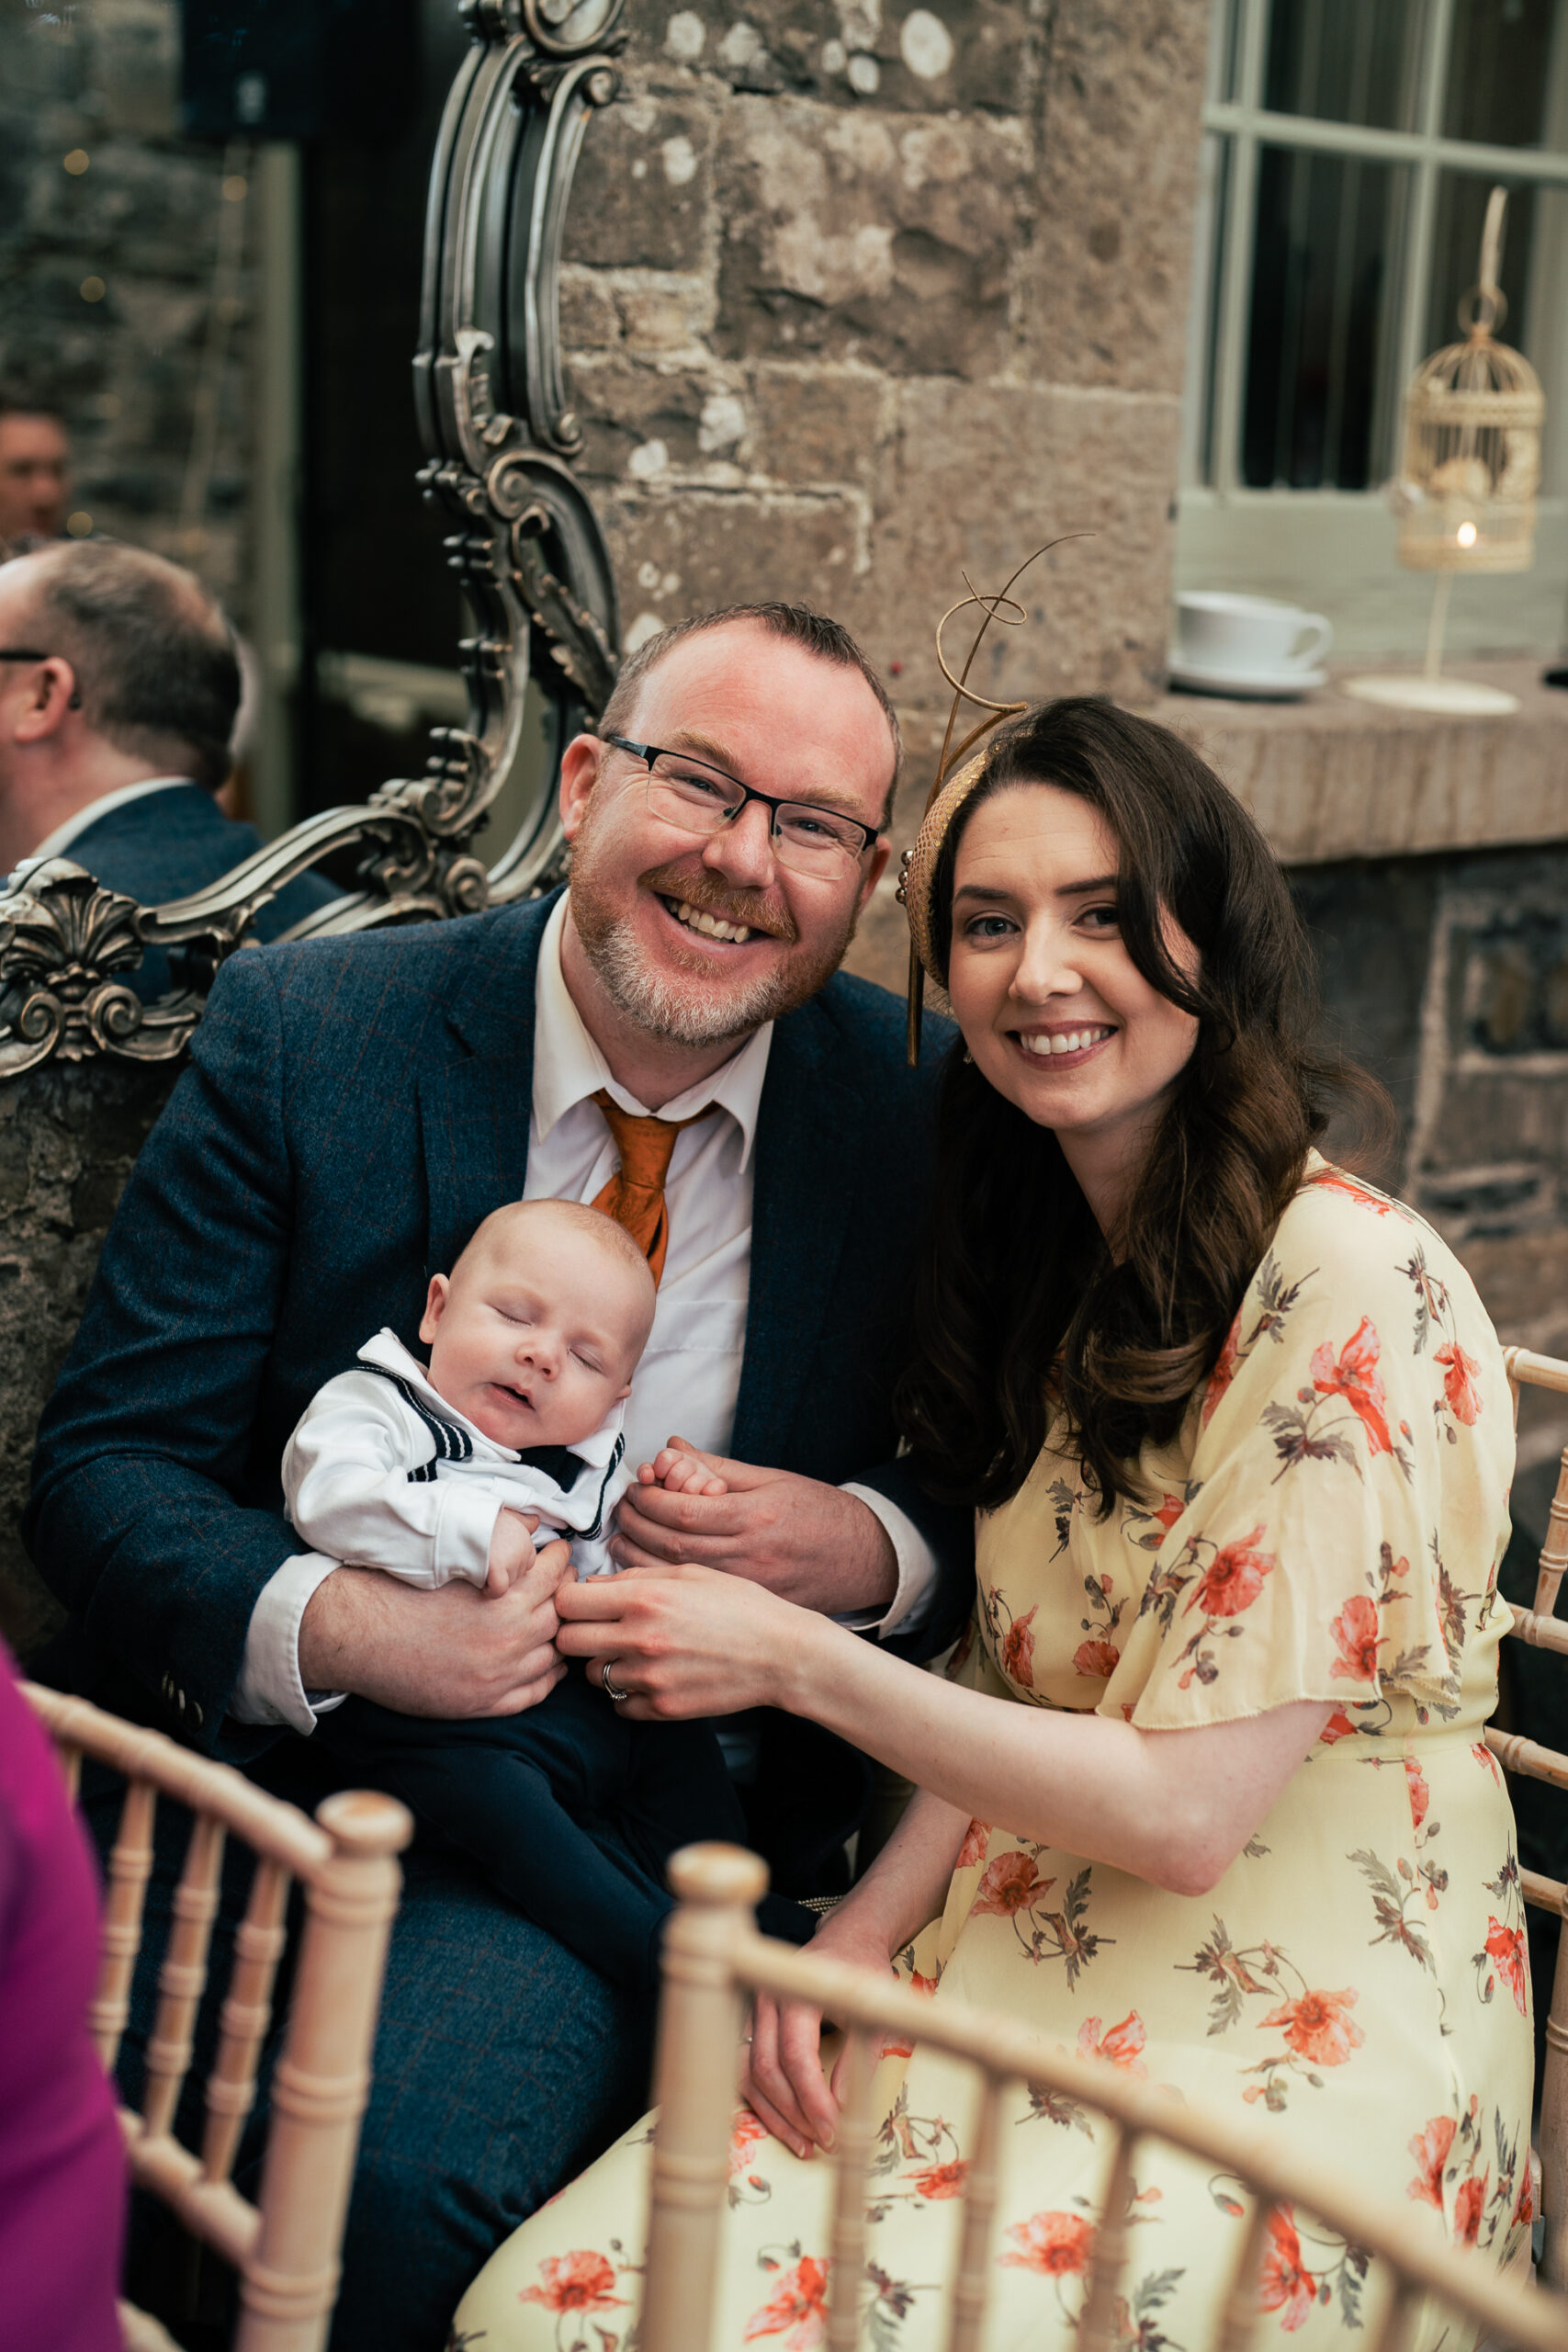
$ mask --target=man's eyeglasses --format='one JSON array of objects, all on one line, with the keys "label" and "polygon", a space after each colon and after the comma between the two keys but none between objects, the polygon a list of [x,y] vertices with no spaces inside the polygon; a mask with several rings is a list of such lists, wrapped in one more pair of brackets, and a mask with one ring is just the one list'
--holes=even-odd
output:
[{"label": "man's eyeglasses", "polygon": [[818,805],[776,798],[751,788],[729,775],[685,754],[610,735],[604,740],[647,765],[647,802],[652,814],[689,832],[711,836],[733,823],[750,802],[758,801],[772,812],[772,842],[778,863],[792,871],[829,876],[858,862],[877,839],[877,828]]},{"label": "man's eyeglasses", "polygon": [[[39,650],[24,649],[0,649],[0,662],[19,662],[32,663],[39,663],[56,658]],[[76,688],[70,697],[68,707],[74,709],[81,708],[82,701],[80,690]]]}]

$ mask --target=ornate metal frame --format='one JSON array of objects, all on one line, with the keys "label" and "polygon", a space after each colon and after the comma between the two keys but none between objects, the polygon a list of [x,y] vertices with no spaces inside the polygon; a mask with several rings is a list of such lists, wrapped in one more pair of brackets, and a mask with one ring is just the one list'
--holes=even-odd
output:
[{"label": "ornate metal frame", "polygon": [[[558,266],[568,197],[588,119],[618,92],[624,0],[458,0],[472,41],[447,98],[430,173],[415,400],[427,461],[417,479],[454,521],[446,548],[479,630],[459,647],[469,707],[466,727],[434,729],[425,775],[384,783],[367,802],[308,818],[204,890],[152,909],[105,888],[70,859],[49,860],[0,895],[0,1080],[54,1057],[167,1061],[181,1051],[203,1012],[205,987],[278,889],[335,851],[362,848],[355,888],[287,934],[318,936],[454,915],[536,894],[559,873],[562,850],[553,774],[544,776],[513,841],[491,868],[472,852],[473,836],[518,757],[530,679],[552,705],[558,747],[605,706],[619,663],[619,621],[611,562],[594,511],[570,468],[582,434],[567,401],[558,334]],[[149,945],[183,949],[194,985],[145,1004],[124,980]]]}]

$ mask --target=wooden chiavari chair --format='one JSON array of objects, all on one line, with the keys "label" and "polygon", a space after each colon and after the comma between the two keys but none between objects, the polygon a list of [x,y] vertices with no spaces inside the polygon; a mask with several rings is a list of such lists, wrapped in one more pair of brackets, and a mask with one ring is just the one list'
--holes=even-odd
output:
[{"label": "wooden chiavari chair", "polygon": [[[1544,2226],[1539,2275],[1550,2286],[1568,2289],[1568,1935],[1562,1935],[1546,2024],[1539,2135],[1540,2207]],[[1532,1609],[1514,1607],[1511,1635],[1536,1648],[1568,1657],[1568,1624],[1553,1614],[1568,1556],[1568,1450],[1564,1448],[1540,1561]],[[1529,1739],[1492,1728],[1486,1734],[1486,1744],[1506,1770],[1568,1791],[1568,1756]],[[1521,1386],[1528,1385],[1568,1395],[1568,1363],[1510,1347],[1504,1353],[1517,1420]],[[1568,1891],[1562,1883],[1527,1869],[1520,1873],[1526,1903],[1563,1917]]]},{"label": "wooden chiavari chair", "polygon": [[[364,2107],[388,1941],[401,1887],[397,1856],[412,1834],[408,1811],[386,1794],[345,1791],[326,1799],[313,1820],[224,1767],[75,1699],[26,1684],[24,1693],[53,1737],[74,1796],[84,1755],[122,1774],[128,1784],[109,1862],[99,1981],[90,2023],[105,2069],[113,2074],[127,2018],[152,1856],[154,1810],[161,1795],[187,1807],[194,1817],[160,1982],[141,2111],[119,2110],[131,2177],[239,2272],[241,2310],[234,2352],[321,2352],[336,2298],[341,2239]],[[225,1843],[232,1836],[258,1858],[222,2007],[199,2155],[175,2138],[174,2120],[192,2060],[197,2017],[205,1992]],[[269,2086],[270,2115],[257,2203],[248,2202],[231,2179],[243,2129],[254,2102],[259,2054],[270,2023],[291,1882],[303,1887],[306,1915],[283,2044]],[[159,2324],[122,2304],[122,2331],[130,2352],[163,2352],[172,2342]]]},{"label": "wooden chiavari chair", "polygon": [[[748,1996],[757,1990],[819,2004],[849,2037],[848,2090],[833,2155],[835,2200],[829,2251],[827,2352],[860,2352],[860,2293],[867,2253],[867,2170],[874,2140],[869,2098],[875,2052],[889,2032],[970,2063],[982,2079],[960,2249],[949,2307],[948,2352],[978,2352],[992,2267],[1001,2091],[1017,2081],[1066,2096],[1109,2125],[1115,2143],[1103,2212],[1123,2213],[1136,2165],[1157,2143],[1203,2160],[1241,2184],[1251,2209],[1223,2302],[1215,2352],[1242,2352],[1270,2322],[1258,2291],[1271,2218],[1281,2203],[1311,2215],[1378,2260],[1393,2287],[1364,2352],[1401,2352],[1418,2305],[1433,2295],[1493,2346],[1553,2352],[1568,2348],[1568,2301],[1499,2273],[1412,2222],[1410,2206],[1369,2198],[1337,2173],[1292,2158],[1289,2149],[977,2010],[931,2002],[903,1984],[760,1937],[751,1916],[768,1877],[761,1860],[733,1847],[687,1848],[669,1866],[680,1906],[667,1926],[655,2093],[659,2101],[639,2352],[708,2352],[736,2089],[736,2065],[715,2063],[715,2052],[738,2052]],[[1130,2228],[1109,2219],[1099,2228],[1077,2341],[1078,2352],[1116,2352],[1118,2284],[1130,2252]]]}]

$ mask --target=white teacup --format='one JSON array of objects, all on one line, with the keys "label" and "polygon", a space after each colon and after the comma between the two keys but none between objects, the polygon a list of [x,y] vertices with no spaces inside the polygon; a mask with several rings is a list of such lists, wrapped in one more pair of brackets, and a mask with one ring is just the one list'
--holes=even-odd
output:
[{"label": "white teacup", "polygon": [[1264,598],[1222,591],[1190,591],[1178,596],[1178,652],[1179,661],[1219,673],[1275,675],[1311,668],[1332,643],[1333,627],[1324,616]]}]

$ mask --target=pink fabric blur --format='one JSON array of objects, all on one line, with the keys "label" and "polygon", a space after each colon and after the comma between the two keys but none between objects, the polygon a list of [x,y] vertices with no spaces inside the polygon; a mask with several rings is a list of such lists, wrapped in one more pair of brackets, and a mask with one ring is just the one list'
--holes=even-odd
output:
[{"label": "pink fabric blur", "polygon": [[97,1965],[98,1899],[95,1866],[47,1736],[20,1695],[14,1659],[0,1642],[0,2336],[8,2346],[50,2347],[50,2352],[119,2352],[116,2303],[127,2199],[126,2168],[111,2091],[89,2037],[87,2017]]}]

